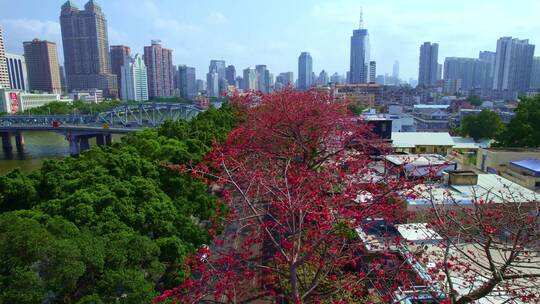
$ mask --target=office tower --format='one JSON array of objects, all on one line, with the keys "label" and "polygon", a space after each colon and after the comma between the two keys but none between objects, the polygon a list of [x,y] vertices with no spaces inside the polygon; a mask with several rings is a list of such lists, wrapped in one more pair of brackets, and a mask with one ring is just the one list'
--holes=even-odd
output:
[{"label": "office tower", "polygon": [[60,19],[65,62],[65,70],[69,87],[70,90],[83,89],[102,89],[105,96],[112,97],[118,97],[118,85],[116,75],[112,74],[109,57],[109,50],[107,22],[100,6],[95,1],[91,0],[87,2],[82,11],[77,8],[71,1],[68,1],[62,6]]},{"label": "office tower", "polygon": [[63,66],[60,65],[59,67],[59,71],[60,79],[61,89],[63,93],[67,93],[68,91],[68,87],[66,78],[65,74],[65,70]]},{"label": "office tower", "polygon": [[185,65],[180,65],[178,71],[178,78],[180,93],[180,97],[187,99],[193,99],[197,96],[196,77],[196,71],[194,67],[189,67]]},{"label": "office tower", "polygon": [[24,56],[14,54],[6,53],[6,61],[10,84],[10,88],[18,90],[26,91],[29,89],[26,62]]},{"label": "office tower", "polygon": [[163,48],[160,40],[153,40],[150,46],[144,46],[144,61],[147,68],[149,98],[152,99],[159,97],[167,97],[174,96],[174,71],[172,61],[172,50]]},{"label": "office tower", "polygon": [[277,86],[282,89],[290,86],[293,87],[294,87],[294,73],[292,72],[284,72],[286,73],[281,73],[276,77],[275,86]]},{"label": "office tower", "polygon": [[353,31],[353,35],[351,37],[350,66],[350,74],[349,83],[354,84],[360,84],[369,82],[369,73],[370,51],[370,47],[368,30],[363,27],[363,14],[361,11],[360,17],[360,21],[359,28]]},{"label": "office tower", "polygon": [[[115,45],[110,47],[111,70],[113,74],[117,75],[117,82],[120,93],[121,93],[121,85],[122,81],[121,77],[121,69],[125,61],[131,59],[131,52],[130,47],[121,45]],[[126,98],[121,98],[124,99]]]},{"label": "office tower", "polygon": [[336,72],[330,77],[330,81],[335,84],[345,84],[346,81],[342,75],[340,75]]},{"label": "office tower", "polygon": [[442,64],[438,64],[437,67],[437,81],[442,80],[443,66]]},{"label": "office tower", "polygon": [[209,72],[210,74],[213,70],[214,71],[218,74],[218,89],[220,93],[225,93],[227,89],[226,69],[226,65],[224,60],[211,60],[210,63],[209,68]]},{"label": "office tower", "polygon": [[206,91],[205,90],[205,85],[204,80],[200,79],[197,79],[196,82],[196,86],[198,94],[200,92]]},{"label": "office tower", "polygon": [[237,76],[235,80],[235,84],[236,88],[240,88],[240,89],[244,87],[243,80],[244,79],[240,76]]},{"label": "office tower", "polygon": [[397,82],[399,82],[399,77],[400,65],[398,60],[396,60],[393,65],[393,69],[392,76],[396,81]]},{"label": "office tower", "polygon": [[317,84],[325,86],[326,85],[330,82],[328,74],[325,70],[322,70],[319,75],[317,80]]},{"label": "office tower", "polygon": [[267,69],[266,65],[256,65],[255,70],[256,70],[257,84],[257,90],[261,91],[263,93],[269,93],[270,87],[269,75],[269,71]]},{"label": "office tower", "polygon": [[228,65],[225,71],[225,75],[228,85],[235,86],[236,84],[236,70],[234,65]]},{"label": "office tower", "polygon": [[207,73],[207,96],[210,97],[220,97],[219,80],[220,80],[219,75],[216,70],[212,70],[211,72]]},{"label": "office tower", "polygon": [[244,83],[243,90],[246,91],[256,91],[257,89],[257,74],[255,69],[247,68],[243,70],[243,85]]},{"label": "office tower", "polygon": [[306,52],[302,52],[298,60],[298,90],[306,90],[310,89],[313,84],[313,61],[310,53]]},{"label": "office tower", "polygon": [[266,76],[268,83],[268,92],[271,93],[275,84],[274,81],[274,76],[268,69],[266,72]]},{"label": "office tower", "polygon": [[4,44],[2,27],[0,25],[0,88],[10,88],[10,84],[7,65],[6,64],[6,57]]},{"label": "office tower", "polygon": [[438,44],[436,43],[425,42],[420,48],[419,69],[419,73],[418,86],[434,86],[437,82],[439,66],[438,61]]},{"label": "office tower", "polygon": [[120,69],[120,79],[122,79],[121,88],[121,95],[123,100],[145,101],[149,100],[148,87],[147,68],[141,55],[137,54],[133,59],[126,57]]},{"label": "office tower", "polygon": [[375,83],[376,79],[376,62],[374,61],[370,61],[369,66],[369,83]]},{"label": "office tower", "polygon": [[28,76],[28,83],[30,90],[42,91],[57,94],[62,93],[58,59],[56,43],[35,39],[32,41],[23,43],[24,51],[24,56],[26,61]]},{"label": "office tower", "polygon": [[514,92],[518,94],[525,94],[528,90],[530,86],[531,72],[533,61],[535,46],[530,44],[528,40],[521,40],[510,37],[503,37],[498,40],[497,45],[493,85],[493,89],[499,91],[505,91]]},{"label": "office tower", "polygon": [[536,90],[540,90],[540,57],[534,57],[533,62],[531,74],[531,79],[530,88]]}]

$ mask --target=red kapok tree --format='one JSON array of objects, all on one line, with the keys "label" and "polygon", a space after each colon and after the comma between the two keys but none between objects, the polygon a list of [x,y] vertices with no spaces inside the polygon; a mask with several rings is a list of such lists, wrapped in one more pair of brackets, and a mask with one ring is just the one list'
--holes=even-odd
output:
[{"label": "red kapok tree", "polygon": [[232,101],[240,110],[243,121],[230,135],[225,144],[214,149],[204,165],[193,168],[181,168],[208,180],[224,189],[224,197],[229,210],[224,231],[208,248],[204,248],[188,264],[194,275],[177,288],[164,293],[157,301],[175,297],[180,303],[211,302],[244,303],[257,299],[276,301],[282,298],[295,303],[326,303],[369,302],[374,286],[387,286],[389,293],[409,280],[397,263],[391,273],[381,266],[393,255],[382,248],[383,258],[370,259],[370,267],[362,267],[361,243],[353,229],[368,219],[381,218],[394,221],[403,215],[399,201],[391,199],[396,191],[408,187],[407,183],[397,184],[380,176],[375,158],[370,156],[374,151],[385,154],[387,148],[372,133],[367,125],[349,112],[345,103],[335,102],[330,93],[318,91],[298,92],[291,89],[269,95],[253,94],[232,96]]}]

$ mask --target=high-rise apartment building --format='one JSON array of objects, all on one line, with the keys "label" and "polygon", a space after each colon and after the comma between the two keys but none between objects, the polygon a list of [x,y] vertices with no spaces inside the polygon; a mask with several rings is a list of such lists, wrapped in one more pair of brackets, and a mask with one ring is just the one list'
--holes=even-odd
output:
[{"label": "high-rise apartment building", "polygon": [[446,57],[444,65],[444,81],[455,80],[460,80],[458,90],[466,92],[472,89],[488,89],[490,81],[490,64],[486,61],[474,58]]},{"label": "high-rise apartment building", "polygon": [[185,65],[180,65],[178,71],[178,79],[180,91],[180,96],[186,99],[193,99],[197,96],[196,77],[196,69],[193,67],[189,67]]},{"label": "high-rise apartment building", "polygon": [[55,43],[36,39],[32,41],[23,43],[24,51],[24,55],[27,67],[28,79],[28,83],[30,90],[34,90],[58,94],[62,92],[60,73],[60,69],[58,61],[57,47]]},{"label": "high-rise apartment building", "polygon": [[419,73],[418,86],[432,86],[436,84],[438,79],[439,70],[438,57],[438,51],[439,45],[436,43],[425,42],[420,48],[419,67]]},{"label": "high-rise apartment building", "polygon": [[83,10],[79,10],[71,1],[67,1],[61,8],[61,13],[60,20],[65,63],[65,69],[69,90],[101,89],[106,97],[118,97],[118,84],[116,75],[112,74],[109,57],[109,48],[107,22],[104,14],[101,8],[94,0],[90,0],[85,5]]},{"label": "high-rise apartment building", "polygon": [[522,40],[510,37],[503,37],[498,40],[495,62],[495,66],[493,84],[493,89],[499,91],[515,92],[517,94],[524,94],[529,90],[531,77],[531,70],[533,61],[535,46],[529,43],[529,40]]},{"label": "high-rise apartment building", "polygon": [[375,83],[376,81],[376,61],[370,61],[369,76],[369,83]]},{"label": "high-rise apartment building", "polygon": [[0,28],[0,88],[10,88],[10,83],[8,74],[8,70],[6,62],[6,57],[3,36],[3,31],[1,25]]},{"label": "high-rise apartment building", "polygon": [[307,90],[311,88],[314,82],[313,75],[313,61],[310,53],[306,52],[302,52],[299,57],[298,62],[298,84],[297,86],[299,90]]},{"label": "high-rise apartment building", "polygon": [[27,69],[26,62],[24,56],[14,54],[6,53],[6,64],[7,64],[10,86],[13,89],[25,91],[29,90],[28,82]]},{"label": "high-rise apartment building", "polygon": [[148,87],[147,68],[142,57],[138,53],[133,59],[126,57],[120,69],[120,79],[122,80],[121,87],[121,95],[123,100],[145,101],[149,100]]},{"label": "high-rise apartment building", "polygon": [[[113,74],[117,75],[117,81],[118,87],[120,91],[120,96],[122,92],[121,88],[122,80],[122,75],[121,71],[123,65],[125,61],[131,59],[131,51],[130,47],[122,45],[115,45],[110,47],[111,70]],[[121,98],[125,99],[122,95]]]},{"label": "high-rise apartment building", "polygon": [[534,57],[533,62],[531,74],[531,79],[530,88],[536,90],[540,90],[540,57]]},{"label": "high-rise apartment building", "polygon": [[354,84],[361,84],[369,82],[369,72],[370,52],[370,48],[369,35],[368,30],[363,27],[363,16],[361,11],[359,29],[353,30],[353,34],[351,37],[350,66],[349,83]]},{"label": "high-rise apartment building", "polygon": [[172,50],[162,47],[160,40],[153,40],[150,46],[144,46],[144,60],[148,73],[148,94],[150,99],[161,97],[167,97],[174,96],[174,71],[172,61]]},{"label": "high-rise apartment building", "polygon": [[228,85],[235,86],[236,84],[236,70],[234,65],[230,65],[228,66],[227,66],[225,71],[225,75]]}]

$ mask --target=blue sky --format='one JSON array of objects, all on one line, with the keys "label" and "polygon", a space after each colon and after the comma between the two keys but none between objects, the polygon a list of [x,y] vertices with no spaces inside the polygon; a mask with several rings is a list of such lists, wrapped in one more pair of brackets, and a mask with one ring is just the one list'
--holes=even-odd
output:
[{"label": "blue sky", "polygon": [[[540,0],[362,0],[268,0],[98,0],[109,21],[109,43],[129,45],[134,53],[142,53],[144,45],[148,45],[152,39],[160,39],[165,47],[174,49],[173,58],[175,64],[185,64],[197,67],[197,78],[204,78],[210,59],[225,59],[227,64],[235,64],[237,71],[258,64],[266,64],[276,76],[279,72],[293,71],[297,77],[297,59],[301,51],[311,51],[316,74],[323,68],[331,74],[335,72],[343,74],[348,70],[350,36],[354,28],[358,27],[359,11],[363,6],[365,26],[370,32],[372,60],[378,61],[377,74],[391,73],[393,61],[400,60],[402,79],[417,78],[419,45],[425,41],[439,42],[440,46],[439,62],[443,63],[444,57],[457,56],[477,57],[479,50],[495,50],[497,39],[502,36],[512,36],[529,40],[535,44],[540,43]],[[36,38],[58,42],[60,57],[62,61],[61,40],[59,21],[60,7],[64,1],[48,0],[0,0],[0,24],[3,28],[7,52],[22,53],[22,42]],[[73,0],[81,9],[87,0]]]}]

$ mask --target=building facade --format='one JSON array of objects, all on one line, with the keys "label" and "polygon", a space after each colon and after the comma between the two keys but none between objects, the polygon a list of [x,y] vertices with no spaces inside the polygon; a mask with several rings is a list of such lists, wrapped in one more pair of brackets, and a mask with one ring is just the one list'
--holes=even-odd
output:
[{"label": "building facade", "polygon": [[122,85],[122,67],[126,60],[130,60],[131,56],[131,51],[130,47],[121,45],[115,45],[110,47],[111,70],[113,74],[117,75],[117,84],[120,93],[120,97],[125,100],[125,98],[122,94],[121,83]]},{"label": "building facade", "polygon": [[62,6],[60,20],[65,63],[65,70],[68,84],[70,91],[77,90],[93,89],[95,88],[103,90],[106,96],[114,98],[118,96],[118,85],[116,75],[111,73],[111,67],[109,57],[109,50],[107,21],[100,6],[94,1],[90,0],[84,5],[84,10],[80,10],[69,0]]},{"label": "building facade", "polygon": [[184,65],[180,65],[178,71],[178,76],[180,92],[180,97],[187,99],[193,99],[197,97],[196,76],[196,69],[193,67],[189,67]]},{"label": "building facade", "polygon": [[466,92],[472,89],[479,88],[489,88],[490,72],[490,66],[489,62],[474,58],[469,58],[447,57],[444,64],[444,81],[453,81],[460,80],[461,85],[459,89]]},{"label": "building facade", "polygon": [[10,88],[10,84],[7,65],[6,62],[6,57],[4,44],[2,27],[0,25],[0,88]]},{"label": "building facade", "polygon": [[24,56],[6,53],[6,62],[8,70],[9,79],[11,88],[19,90],[26,91],[29,89],[28,83],[28,79],[26,63]]},{"label": "building facade", "polygon": [[369,83],[376,83],[376,62],[374,61],[370,61],[369,78]]},{"label": "building facade", "polygon": [[257,74],[255,69],[249,68],[247,68],[243,70],[243,85],[244,85],[242,89],[245,91],[256,91],[257,89]]},{"label": "building facade", "polygon": [[218,75],[218,96],[221,94],[225,93],[227,90],[226,68],[226,64],[224,60],[211,60],[209,66],[209,73],[212,73],[214,70]]},{"label": "building facade", "polygon": [[270,91],[270,74],[268,70],[266,65],[256,65],[255,69],[257,77],[257,90],[263,93],[269,93]]},{"label": "building facade", "polygon": [[298,84],[297,86],[299,90],[306,90],[310,89],[313,84],[313,61],[310,53],[306,52],[302,52],[299,57],[298,62]]},{"label": "building facade", "polygon": [[153,40],[150,46],[144,46],[144,61],[147,68],[148,84],[148,89],[149,99],[152,99],[160,97],[167,97],[174,96],[174,80],[172,58],[172,50],[163,48],[160,40]]},{"label": "building facade", "polygon": [[419,72],[418,85],[423,87],[428,86],[432,86],[437,83],[438,75],[438,53],[439,45],[436,43],[425,42],[420,48],[419,67]]},{"label": "building facade", "polygon": [[60,94],[48,94],[50,93],[38,94],[30,93],[12,89],[7,89],[3,88],[5,89],[0,89],[0,112],[6,112],[11,114],[19,112],[23,112],[33,108],[39,107],[48,104],[48,103],[61,101]]},{"label": "building facade", "polygon": [[392,77],[397,80],[399,79],[400,65],[398,60],[396,60],[393,65],[393,68]]},{"label": "building facade", "polygon": [[504,91],[513,92],[516,94],[524,94],[529,90],[531,77],[531,70],[533,61],[535,46],[530,44],[528,40],[522,40],[510,37],[503,37],[498,40],[495,62],[493,85],[493,89],[497,91]]},{"label": "building facade", "polygon": [[530,88],[534,90],[540,90],[540,57],[534,57],[533,62],[531,74],[531,77]]},{"label": "building facade", "polygon": [[147,68],[142,57],[138,53],[132,60],[130,57],[126,57],[120,69],[120,79],[122,80],[121,87],[121,95],[123,100],[144,101],[149,100],[148,85]]},{"label": "building facade", "polygon": [[363,28],[363,17],[361,13],[359,29],[353,30],[353,35],[351,36],[350,59],[350,74],[348,80],[350,84],[364,84],[369,82],[369,73],[370,53],[370,49],[369,34],[367,29]]},{"label": "building facade", "polygon": [[216,70],[212,70],[211,72],[207,73],[207,96],[216,98],[220,96],[219,84],[220,80],[219,75]]},{"label": "building facade", "polygon": [[228,66],[227,66],[225,71],[225,75],[228,85],[235,86],[236,86],[236,70],[234,65],[230,65]]},{"label": "building facade", "polygon": [[35,39],[32,41],[23,43],[24,49],[24,55],[27,67],[29,88],[31,90],[41,91],[56,94],[60,94],[62,91],[60,73],[60,68],[58,62],[57,48],[56,44],[52,42]]}]

